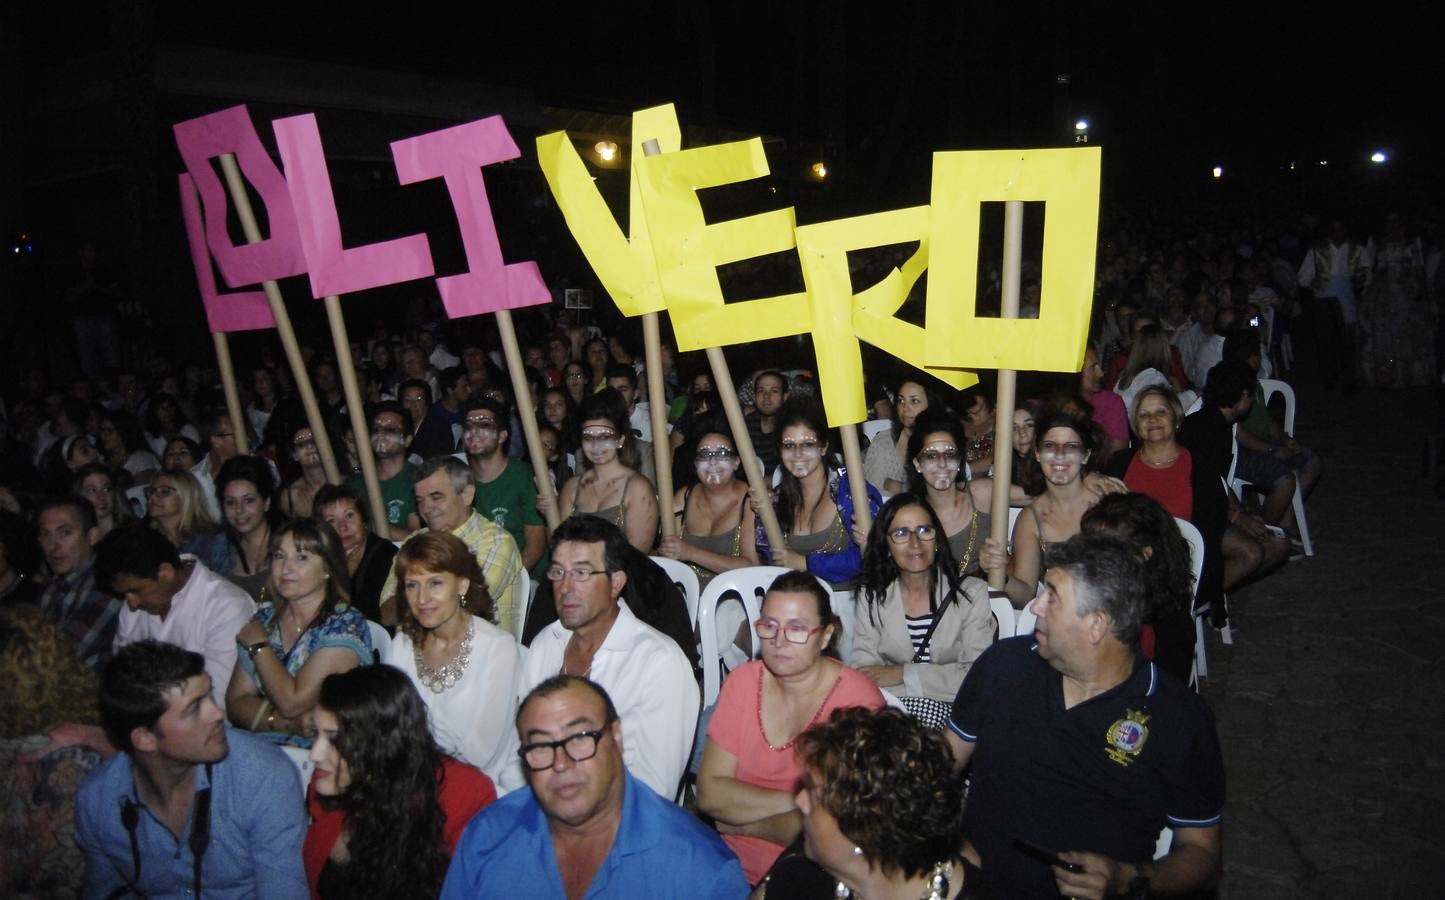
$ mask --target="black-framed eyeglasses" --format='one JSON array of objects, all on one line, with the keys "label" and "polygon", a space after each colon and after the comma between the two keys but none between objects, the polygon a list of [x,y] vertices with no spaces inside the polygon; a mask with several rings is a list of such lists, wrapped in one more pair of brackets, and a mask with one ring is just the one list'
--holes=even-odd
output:
[{"label": "black-framed eyeglasses", "polygon": [[548,770],[554,766],[556,761],[556,752],[560,747],[572,762],[579,763],[589,760],[596,755],[601,737],[605,732],[605,728],[575,733],[555,741],[535,742],[523,745],[518,750],[518,754],[529,770],[535,772]]},{"label": "black-framed eyeglasses", "polygon": [[916,536],[920,542],[927,543],[936,540],[936,531],[932,525],[925,524],[910,528],[902,526],[890,529],[888,533],[890,540],[895,544],[907,544],[910,538]]},{"label": "black-framed eyeglasses", "polygon": [[585,583],[591,580],[595,575],[609,575],[611,570],[605,569],[598,570],[584,569],[565,569],[558,565],[553,565],[545,573],[549,581],[560,582],[566,577],[577,583]]}]

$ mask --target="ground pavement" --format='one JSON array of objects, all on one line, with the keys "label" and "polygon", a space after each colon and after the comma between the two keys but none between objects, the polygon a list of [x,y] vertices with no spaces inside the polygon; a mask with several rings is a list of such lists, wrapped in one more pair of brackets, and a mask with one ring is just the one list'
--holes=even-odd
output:
[{"label": "ground pavement", "polygon": [[1307,506],[1317,556],[1290,563],[1273,577],[1233,595],[1234,644],[1225,648],[1214,634],[1209,637],[1209,674],[1201,690],[1215,711],[1227,767],[1228,789],[1224,834],[1225,870],[1221,898],[1329,897],[1440,897],[1445,859],[1445,702],[1441,657],[1445,657],[1445,505],[1422,475],[1423,443],[1435,420],[1434,404],[1425,390],[1390,392],[1363,390],[1353,394],[1313,392],[1302,395],[1296,435],[1323,455],[1326,473]]}]

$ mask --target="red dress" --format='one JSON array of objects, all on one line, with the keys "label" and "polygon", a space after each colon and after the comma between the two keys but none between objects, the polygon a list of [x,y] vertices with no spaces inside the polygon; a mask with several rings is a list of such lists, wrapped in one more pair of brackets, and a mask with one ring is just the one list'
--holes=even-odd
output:
[{"label": "red dress", "polygon": [[[478,769],[450,757],[443,757],[438,774],[439,785],[438,804],[444,815],[443,829],[448,855],[453,852],[467,824],[476,813],[496,799],[495,789],[490,778]],[[317,898],[317,886],[321,871],[342,831],[346,814],[341,810],[327,810],[321,804],[315,791],[313,786],[308,790],[307,805],[312,821],[303,843],[303,860],[312,897]]]}]

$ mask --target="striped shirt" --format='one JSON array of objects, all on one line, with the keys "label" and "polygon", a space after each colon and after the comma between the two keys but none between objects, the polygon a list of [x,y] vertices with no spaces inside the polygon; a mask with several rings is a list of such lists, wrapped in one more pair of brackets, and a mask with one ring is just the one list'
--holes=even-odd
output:
[{"label": "striped shirt", "polygon": [[911,642],[918,657],[916,662],[931,662],[931,653],[923,644],[933,623],[934,615],[930,613],[919,617],[905,616],[905,619]]}]

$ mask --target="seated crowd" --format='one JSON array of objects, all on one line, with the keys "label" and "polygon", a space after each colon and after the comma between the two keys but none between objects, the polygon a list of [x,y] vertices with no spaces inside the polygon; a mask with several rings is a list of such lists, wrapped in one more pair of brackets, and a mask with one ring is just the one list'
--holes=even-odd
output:
[{"label": "seated crowd", "polygon": [[[686,380],[664,348],[668,433],[655,433],[632,351],[562,318],[524,353],[549,483],[540,491],[525,457],[522,418],[499,362],[474,343],[455,355],[429,330],[402,346],[379,334],[357,365],[386,521],[374,521],[333,360],[313,355],[310,372],[345,483],[328,484],[317,441],[281,368],[260,365],[246,382],[243,423],[205,392],[203,374],[79,383],[53,403],[41,384],[10,407],[12,428],[0,430],[0,669],[11,682],[0,709],[7,792],[32,798],[6,816],[0,892],[294,897],[659,896],[1139,896],[1197,891],[1218,879],[1224,772],[1210,714],[1192,689],[1196,617],[1226,627],[1228,596],[1291,556],[1294,494],[1315,484],[1321,461],[1282,432],[1258,385],[1272,343],[1255,328],[1229,329],[1227,291],[1196,302],[1192,321],[1131,296],[1108,309],[1077,377],[1025,381],[1011,427],[1012,473],[995,481],[993,392],[984,385],[958,394],[913,371],[869,395],[878,424],[860,472],[847,471],[808,374],[759,370],[739,386],[748,433],[731,430],[706,371]],[[701,583],[759,565],[780,566],[750,623],[734,594],[716,612],[722,658],[700,659],[696,616],[658,560],[685,563]],[[1033,634],[1003,641],[985,577],[1003,568],[1008,606],[1037,616]],[[660,504],[652,448],[672,447],[676,493]],[[993,492],[1006,489],[1016,517],[1008,541],[993,538]],[[752,444],[773,488],[756,492],[741,469],[741,442]],[[722,693],[704,711],[700,667],[722,668]],[[785,540],[775,547],[763,527],[762,504],[771,504]],[[855,506],[849,478],[865,479],[870,527]],[[549,534],[544,522],[552,496],[563,524]],[[1157,855],[1154,842],[1167,826],[1173,846]]]}]

